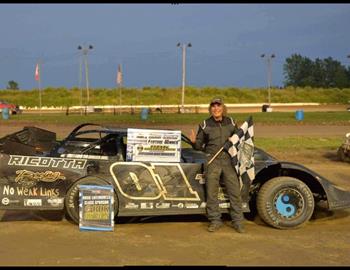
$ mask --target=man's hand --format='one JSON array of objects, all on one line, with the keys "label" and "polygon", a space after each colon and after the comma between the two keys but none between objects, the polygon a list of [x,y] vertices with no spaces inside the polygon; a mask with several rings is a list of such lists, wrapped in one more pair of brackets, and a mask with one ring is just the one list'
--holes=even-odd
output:
[{"label": "man's hand", "polygon": [[190,139],[193,144],[196,142],[196,135],[193,129],[191,129]]}]

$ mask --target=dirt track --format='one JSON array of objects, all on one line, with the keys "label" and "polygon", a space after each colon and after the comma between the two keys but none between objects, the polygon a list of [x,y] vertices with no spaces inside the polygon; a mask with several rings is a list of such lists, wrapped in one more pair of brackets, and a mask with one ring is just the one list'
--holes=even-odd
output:
[{"label": "dirt track", "polygon": [[[114,232],[80,232],[78,227],[63,219],[61,213],[31,213],[8,211],[2,211],[2,222],[0,222],[0,237],[2,241],[0,249],[0,265],[246,265],[289,265],[296,266],[350,265],[350,209],[331,212],[316,208],[313,218],[306,226],[297,230],[277,230],[266,225],[257,217],[246,222],[247,234],[240,235],[227,226],[215,233],[206,232],[207,220],[204,216],[181,217],[163,217],[151,219],[117,219]],[[350,164],[337,161],[334,153],[323,153],[315,152],[313,160],[301,154],[277,152],[272,154],[278,158],[299,162],[329,179],[336,184],[350,190]],[[276,136],[276,132],[281,136],[289,135],[293,132],[298,135],[319,135],[342,136],[349,131],[349,127],[336,127],[327,132],[327,127],[315,126],[299,129],[292,126],[279,127],[267,126],[256,126],[256,133],[263,137]],[[73,127],[66,127],[67,130],[58,130],[66,135]],[[1,128],[0,136],[11,131]],[[51,130],[57,130],[52,126],[43,126]],[[193,128],[186,126],[184,132]]]}]

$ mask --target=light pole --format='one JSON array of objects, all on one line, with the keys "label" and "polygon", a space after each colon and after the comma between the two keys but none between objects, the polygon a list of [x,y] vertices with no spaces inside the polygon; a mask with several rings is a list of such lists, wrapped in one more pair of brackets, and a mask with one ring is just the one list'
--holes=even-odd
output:
[{"label": "light pole", "polygon": [[268,72],[267,77],[268,75],[268,102],[269,108],[271,105],[271,95],[270,90],[272,78],[272,58],[275,58],[275,54],[271,54],[270,56],[267,56],[264,54],[261,55],[262,58],[266,58],[267,60]]},{"label": "light pole", "polygon": [[183,113],[185,112],[184,108],[184,104],[185,86],[186,68],[186,47],[192,47],[192,44],[190,43],[187,44],[183,43],[184,44],[178,43],[177,46],[182,48],[182,91],[181,104],[181,108],[180,112]]},{"label": "light pole", "polygon": [[88,69],[88,61],[87,57],[89,50],[92,50],[94,46],[90,45],[88,47],[84,47],[80,45],[78,47],[78,50],[81,50],[82,52],[85,64],[85,76],[86,82],[87,100],[87,105],[89,105],[89,86]]}]

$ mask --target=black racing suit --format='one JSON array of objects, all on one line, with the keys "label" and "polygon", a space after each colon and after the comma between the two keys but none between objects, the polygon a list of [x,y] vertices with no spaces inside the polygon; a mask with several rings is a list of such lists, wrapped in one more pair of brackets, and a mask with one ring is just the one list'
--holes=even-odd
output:
[{"label": "black racing suit", "polygon": [[[206,169],[205,176],[206,181],[207,201],[206,207],[208,219],[212,222],[217,223],[221,222],[221,212],[220,212],[218,195],[220,178],[222,175],[223,178],[230,204],[230,215],[233,222],[239,222],[243,219],[241,198],[240,193],[240,183],[234,168],[231,163],[231,157],[226,151],[222,151]],[[194,147],[197,150],[204,151],[207,155],[207,162],[211,159],[224,144],[227,139],[235,132],[238,130],[232,118],[223,116],[222,121],[217,121],[212,117],[208,118],[201,124],[199,126]]]}]

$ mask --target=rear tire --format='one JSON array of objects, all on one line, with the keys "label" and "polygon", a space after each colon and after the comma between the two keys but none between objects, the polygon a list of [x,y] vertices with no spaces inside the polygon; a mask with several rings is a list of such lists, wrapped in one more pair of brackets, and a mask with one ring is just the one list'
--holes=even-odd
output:
[{"label": "rear tire", "polygon": [[313,213],[315,204],[312,192],[305,183],[295,178],[282,176],[283,177],[277,177],[270,180],[263,185],[258,194],[257,201],[257,208],[259,215],[264,222],[273,227],[281,229],[294,229],[303,226],[311,217]]},{"label": "rear tire", "polygon": [[[96,177],[92,178],[87,177],[79,180],[72,184],[71,186],[68,190],[65,199],[65,209],[66,217],[76,224],[79,224],[79,189],[78,185],[111,185],[106,181],[101,179],[95,178]],[[119,205],[117,196],[115,192],[114,193],[114,215],[116,216],[118,212],[118,209]]]}]

